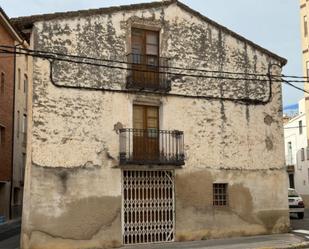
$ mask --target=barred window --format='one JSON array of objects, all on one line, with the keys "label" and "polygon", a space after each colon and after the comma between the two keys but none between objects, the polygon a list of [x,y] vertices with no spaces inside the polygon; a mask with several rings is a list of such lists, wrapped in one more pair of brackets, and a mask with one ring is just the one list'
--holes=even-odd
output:
[{"label": "barred window", "polygon": [[227,190],[228,188],[228,184],[224,183],[214,183],[213,186],[213,206],[227,206],[228,204],[228,194]]}]

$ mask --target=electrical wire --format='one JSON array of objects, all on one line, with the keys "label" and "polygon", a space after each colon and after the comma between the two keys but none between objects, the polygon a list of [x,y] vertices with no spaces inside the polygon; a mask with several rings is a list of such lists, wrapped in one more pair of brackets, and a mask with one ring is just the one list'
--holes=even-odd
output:
[{"label": "electrical wire", "polygon": [[307,126],[297,126],[293,127],[282,127],[285,129],[295,129],[304,128]]},{"label": "electrical wire", "polygon": [[[244,73],[236,72],[222,71],[208,70],[193,68],[187,68],[170,66],[158,65],[159,66],[153,65],[152,68],[158,68],[180,70],[196,72],[209,73],[221,74],[220,78],[228,79],[247,80],[266,81],[262,79],[241,78],[243,79],[227,77],[223,77],[222,74],[239,75],[251,76],[260,77],[264,77],[268,76],[267,74],[251,73]],[[127,61],[115,60],[101,58],[97,58],[85,56],[71,55],[63,53],[59,53],[40,50],[34,50],[23,48],[19,48],[19,50],[23,50],[30,54],[27,55],[36,54],[44,54],[49,57],[50,55],[66,57],[77,59],[88,60],[98,61],[102,62],[115,63],[130,65],[137,65],[137,63],[132,63]],[[291,78],[298,79],[309,79],[309,77],[304,76],[300,76],[290,75],[280,74],[282,75],[271,75],[271,77]],[[177,74],[180,76],[200,77],[198,74],[198,76],[190,74],[172,72],[172,74]],[[309,80],[289,80],[289,82],[294,83],[309,83]],[[0,45],[1,48],[15,49],[12,46]],[[207,76],[207,77],[216,79],[219,76]],[[129,68],[118,67],[118,69],[123,69],[128,70]],[[138,65],[145,66],[150,66],[146,64],[142,64],[138,63]],[[9,51],[5,50],[6,53],[9,53]],[[98,65],[94,63],[95,66],[99,66]],[[149,72],[144,70],[143,70],[143,72]],[[103,66],[105,65],[99,64]],[[77,63],[76,61],[73,62]],[[26,53],[21,53],[24,54]],[[160,57],[163,58],[165,57]]]},{"label": "electrical wire", "polygon": [[[218,71],[214,71],[202,70],[203,72],[220,73],[220,76],[191,74],[167,71],[156,71],[142,70],[139,68],[132,68],[128,67],[118,66],[108,64],[102,64],[102,60],[105,63],[123,63],[131,65],[135,65],[137,64],[119,61],[102,59],[88,57],[83,57],[74,55],[70,55],[61,53],[55,53],[43,51],[36,50],[22,49],[12,51],[1,48],[2,52],[12,53],[22,55],[28,55],[39,58],[48,60],[50,63],[50,77],[51,81],[55,86],[60,87],[76,88],[80,89],[91,90],[117,91],[113,89],[104,89],[100,87],[91,87],[71,85],[72,86],[66,86],[60,85],[55,82],[53,78],[53,67],[54,61],[61,61],[79,64],[125,70],[127,71],[129,70],[137,72],[148,72],[168,75],[172,75],[178,77],[195,77],[202,78],[215,79],[236,80],[238,81],[243,80],[268,82],[269,89],[269,93],[267,98],[259,99],[252,99],[247,97],[241,98],[234,98],[219,96],[215,96],[193,95],[188,96],[181,94],[169,93],[169,95],[188,97],[211,99],[226,100],[228,101],[239,102],[246,104],[266,104],[270,102],[272,95],[272,84],[275,80],[273,80],[270,74],[270,70],[271,66],[276,65],[280,67],[280,65],[274,64],[270,64],[268,74],[249,74],[257,77],[262,75],[266,79],[240,78],[222,76],[223,73],[230,73],[234,75],[244,75],[249,76],[245,73],[228,72]],[[191,70],[186,68],[177,68],[177,70]],[[11,49],[11,47],[7,46],[1,46],[6,48]],[[166,67],[170,70],[172,68]],[[195,71],[201,71],[197,69]],[[280,82],[282,80],[278,80]],[[140,66],[139,64],[136,65]]]},{"label": "electrical wire", "polygon": [[249,104],[254,105],[264,105],[270,102],[272,93],[271,81],[269,84],[269,94],[267,98],[259,99],[252,99],[247,97],[241,98],[236,98],[219,96],[199,95],[182,94],[178,93],[173,93],[169,92],[152,90],[148,91],[147,89],[132,89],[133,88],[127,89],[117,89],[105,88],[101,86],[94,86],[90,87],[88,86],[70,85],[60,84],[56,82],[53,77],[53,65],[54,61],[50,59],[50,80],[53,85],[59,88],[73,89],[82,90],[95,91],[118,92],[132,94],[140,93],[143,90],[143,94],[148,94],[164,96],[164,95],[169,96],[188,98],[201,99],[213,100],[226,101],[247,105]]},{"label": "electrical wire", "polygon": [[[92,66],[96,66],[109,68],[116,69],[138,72],[149,73],[154,73],[170,75],[178,77],[195,77],[199,78],[218,79],[235,80],[240,81],[238,80],[247,81],[252,81],[267,82],[270,80],[268,79],[260,79],[246,78],[232,77],[220,76],[204,75],[192,74],[175,72],[165,71],[157,71],[145,70],[143,69],[118,66],[104,64],[92,62],[85,61],[85,60],[81,61],[73,59],[69,59],[65,58],[66,57],[72,57],[69,55],[65,55],[63,58],[52,55],[44,54],[44,55],[33,53],[19,52],[17,51],[15,52],[3,49],[0,49],[0,50],[4,52],[17,54],[28,55],[35,57],[38,57],[44,59],[52,60],[61,61],[79,64],[83,64]],[[139,66],[144,64],[129,63],[134,66],[138,65]],[[267,77],[267,74],[262,76]],[[77,58],[74,55],[73,58]],[[110,61],[113,62],[115,61]]]},{"label": "electrical wire", "polygon": [[305,93],[309,94],[309,92],[299,87],[294,85],[289,81],[282,79],[282,82],[292,87]]},{"label": "electrical wire", "polygon": [[[36,53],[43,54],[60,56],[69,57],[77,59],[83,59],[97,61],[113,63],[117,63],[129,65],[136,65],[137,63],[132,63],[127,61],[115,60],[101,58],[97,58],[85,56],[72,55],[61,53],[52,52],[40,50],[34,50],[23,48],[19,48],[19,50],[22,50],[31,53]],[[177,70],[181,70],[197,72],[210,73],[238,75],[253,76],[257,76],[264,77],[268,76],[267,74],[251,73],[232,72],[226,71],[222,71],[208,70],[193,68],[185,68],[181,67],[169,66],[160,65],[156,66],[154,64],[153,68],[173,69]],[[300,76],[290,75],[280,74],[282,75],[270,75],[276,77],[278,76],[284,78],[306,79],[309,79],[309,77],[304,76]],[[300,81],[298,80],[292,80],[294,81],[289,80],[289,82],[298,83],[309,83],[309,81],[307,80]],[[0,47],[9,48],[14,48],[10,46],[0,45]],[[251,78],[247,80],[259,80],[263,81],[265,80],[257,79],[251,79]],[[138,65],[141,65],[148,66],[150,65],[144,64],[142,64],[138,63]],[[225,77],[223,78],[230,79],[229,77]],[[163,58],[165,57],[160,57]],[[243,79],[246,80],[248,79]]]},{"label": "electrical wire", "polygon": [[[117,60],[106,59],[102,58],[98,58],[83,56],[73,55],[69,54],[52,52],[39,50],[34,50],[23,48],[18,49],[21,50],[25,51],[30,54],[36,54],[34,55],[40,54],[50,56],[52,55],[55,56],[67,57],[77,59],[96,61],[112,63],[124,64],[129,65],[140,65],[149,66],[148,64],[132,63],[132,62]],[[226,71],[222,71],[208,70],[193,68],[187,68],[170,66],[158,65],[154,65],[153,68],[156,68],[180,70],[196,72],[209,73],[219,74],[242,75],[248,76],[263,77],[268,77],[268,74],[248,73],[232,72]],[[7,48],[11,49],[12,47],[10,46],[0,45],[0,48]],[[262,80],[260,79],[253,79],[249,78],[248,80]],[[228,79],[230,78],[228,77],[224,77]],[[278,75],[273,75],[276,76],[280,76]],[[10,51],[5,50],[8,52]]]}]

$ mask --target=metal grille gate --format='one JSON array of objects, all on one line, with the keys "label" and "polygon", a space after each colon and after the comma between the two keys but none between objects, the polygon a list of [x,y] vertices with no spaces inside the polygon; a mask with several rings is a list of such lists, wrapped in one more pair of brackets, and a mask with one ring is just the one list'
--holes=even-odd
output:
[{"label": "metal grille gate", "polygon": [[166,242],[174,240],[174,186],[174,172],[166,170],[154,171],[135,171],[125,170],[123,173],[123,184],[122,182],[123,192],[123,205],[122,209],[123,213],[122,217],[123,223],[123,243],[126,244],[152,243],[159,242]]}]

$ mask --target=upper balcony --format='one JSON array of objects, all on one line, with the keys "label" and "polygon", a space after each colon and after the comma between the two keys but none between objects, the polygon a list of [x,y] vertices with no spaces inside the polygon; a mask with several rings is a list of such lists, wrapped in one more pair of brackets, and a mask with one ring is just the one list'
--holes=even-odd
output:
[{"label": "upper balcony", "polygon": [[127,89],[143,90],[154,91],[160,91],[165,92],[170,91],[171,87],[167,72],[169,62],[168,58],[151,55],[131,54],[127,55],[128,68],[127,85]]},{"label": "upper balcony", "polygon": [[146,165],[172,165],[179,166],[184,164],[184,135],[182,131],[173,130],[171,131],[152,129],[120,129],[120,164],[125,165],[129,164]]}]

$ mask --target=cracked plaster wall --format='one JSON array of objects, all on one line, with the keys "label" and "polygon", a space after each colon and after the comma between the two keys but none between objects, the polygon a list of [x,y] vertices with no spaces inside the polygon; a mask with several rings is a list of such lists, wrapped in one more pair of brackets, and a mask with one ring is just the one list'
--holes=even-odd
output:
[{"label": "cracked plaster wall", "polygon": [[[31,158],[27,163],[27,177],[25,205],[23,223],[23,248],[98,248],[121,245],[121,171],[118,167],[119,137],[113,127],[119,122],[126,128],[132,127],[132,106],[134,101],[152,100],[160,103],[160,128],[166,130],[184,130],[186,163],[183,169],[176,170],[176,238],[180,240],[248,234],[279,232],[286,231],[288,224],[286,177],[284,169],[283,142],[281,116],[281,84],[273,84],[271,103],[264,105],[245,105],[224,101],[152,95],[119,93],[62,88],[58,88],[51,84],[49,62],[39,59],[34,59],[31,137]],[[267,73],[268,64],[276,61],[252,47],[181,9],[175,4],[165,8],[123,12],[106,15],[53,20],[35,23],[32,36],[34,49],[116,59],[124,59],[129,50],[129,31],[131,26],[151,25],[160,28],[160,55],[171,58],[172,66],[190,65],[211,70]],[[247,97],[259,100],[266,100],[270,90],[265,82],[222,81],[185,77],[173,79],[171,92],[189,95],[200,94],[209,96],[239,98]],[[53,76],[57,84],[68,86],[104,87],[110,89],[124,89],[126,73],[122,70],[73,65],[63,62],[56,62]],[[229,182],[231,206],[224,210],[212,209],[212,182]],[[250,207],[247,212],[236,200]],[[238,225],[227,228],[228,220]],[[188,227],[183,217],[191,217]],[[281,73],[276,67],[274,73]],[[269,216],[274,217],[269,224]]]}]

